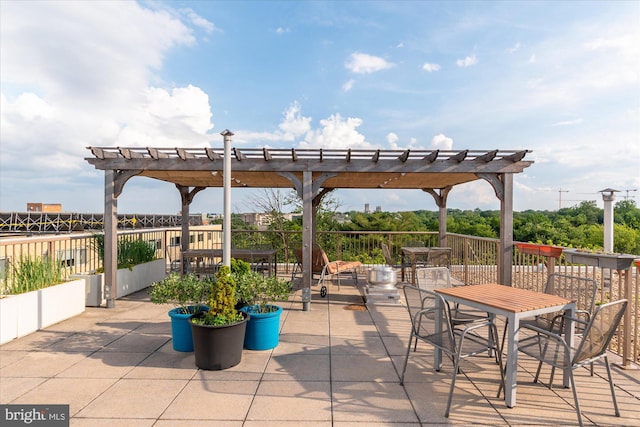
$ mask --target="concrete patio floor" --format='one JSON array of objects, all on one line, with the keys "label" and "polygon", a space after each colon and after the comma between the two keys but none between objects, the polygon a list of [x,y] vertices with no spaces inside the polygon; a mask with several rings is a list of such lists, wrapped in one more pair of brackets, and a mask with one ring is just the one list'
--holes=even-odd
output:
[{"label": "concrete patio floor", "polygon": [[[433,370],[433,351],[424,343],[410,356],[405,387],[399,384],[410,327],[407,311],[402,305],[364,305],[360,289],[344,280],[341,287],[330,286],[327,298],[320,298],[317,286],[312,292],[311,310],[303,313],[299,290],[285,306],[279,346],[269,351],[244,351],[241,364],[225,371],[204,371],[196,368],[193,353],[182,353],[172,350],[168,307],[150,304],[146,290],[117,301],[115,309],[89,308],[82,315],[0,346],[0,404],[70,404],[71,426],[220,426],[372,426],[467,425],[516,426],[529,425],[578,425],[571,390],[562,388],[561,375],[557,375],[553,389],[531,382],[537,363],[523,355],[519,356],[517,407],[508,409],[497,395],[499,372],[493,359],[479,355],[463,362],[463,374],[457,378],[450,418],[444,418],[452,365],[448,360],[440,373]],[[584,368],[575,373],[586,425],[640,426],[640,370],[612,367],[621,417],[615,418],[603,364],[597,364],[594,378]],[[542,379],[548,381],[548,368]]]}]

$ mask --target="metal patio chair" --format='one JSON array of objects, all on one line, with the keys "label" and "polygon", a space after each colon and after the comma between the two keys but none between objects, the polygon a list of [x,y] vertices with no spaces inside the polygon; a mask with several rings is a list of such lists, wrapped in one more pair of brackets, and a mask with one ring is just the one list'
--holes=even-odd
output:
[{"label": "metal patio chair", "polygon": [[[410,352],[413,344],[415,349],[419,340],[428,343],[448,356],[453,362],[452,376],[445,417],[449,416],[456,377],[460,370],[460,363],[462,359],[483,353],[489,349],[495,350],[501,376],[501,383],[504,382],[501,357],[497,350],[497,329],[494,323],[487,319],[482,322],[476,322],[463,325],[455,325],[451,319],[451,311],[447,302],[438,294],[433,291],[404,284],[403,290],[412,325],[410,338],[405,357],[405,361],[400,382],[403,386]],[[479,329],[488,328],[488,339],[478,334]],[[436,367],[436,371],[441,371],[442,365]],[[440,328],[437,327],[437,320],[440,320]]]},{"label": "metal patio chair", "polygon": [[[584,331],[577,346],[570,347],[563,336],[550,330],[533,325],[526,325],[522,327],[537,333],[532,336],[520,341],[518,349],[523,353],[535,358],[541,363],[549,364],[554,368],[563,369],[567,368],[574,399],[579,425],[583,427],[582,418],[573,370],[588,365],[593,369],[593,362],[603,359],[606,368],[615,414],[615,416],[620,417],[607,352],[607,348],[624,314],[627,304],[627,300],[619,300],[599,306],[587,322],[580,318],[571,318],[572,321],[584,327]],[[539,369],[533,381],[538,383],[539,375]],[[551,380],[548,387],[552,386]],[[565,320],[570,319],[565,316]]]},{"label": "metal patio chair", "polygon": [[381,243],[381,247],[387,266],[397,269],[401,270],[401,278],[404,282],[405,272],[405,268],[411,269],[411,262],[403,262],[405,263],[399,262],[400,263],[395,262],[392,256],[389,246],[385,243]]},{"label": "metal patio chair", "polygon": [[[453,286],[458,286],[463,285],[462,282],[454,281],[451,276],[449,268],[445,267],[424,267],[416,269],[416,283],[418,288],[422,289],[433,290],[439,288],[449,288]],[[459,305],[455,304],[451,309],[451,320],[455,325],[479,321],[484,321],[489,319],[489,315],[485,313],[469,308],[465,309],[461,309]]]}]

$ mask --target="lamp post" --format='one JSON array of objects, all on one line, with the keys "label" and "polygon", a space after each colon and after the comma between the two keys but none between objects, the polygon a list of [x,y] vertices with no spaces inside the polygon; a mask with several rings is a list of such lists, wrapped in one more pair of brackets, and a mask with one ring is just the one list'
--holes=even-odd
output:
[{"label": "lamp post", "polygon": [[[606,253],[613,253],[614,233],[614,226],[613,203],[615,199],[615,192],[619,191],[611,188],[607,188],[600,191],[602,195],[604,203],[604,237],[603,248]],[[604,285],[610,287],[611,273],[609,269],[605,269],[603,272]]]},{"label": "lamp post", "polygon": [[613,206],[613,202],[615,199],[615,193],[620,191],[611,188],[607,188],[599,191],[602,195],[604,203],[604,242],[603,246],[605,252],[613,252],[614,234],[613,236],[614,225]]},{"label": "lamp post", "polygon": [[231,251],[231,167],[231,157],[230,150],[231,138],[234,134],[227,129],[220,133],[223,137],[224,143],[223,186],[224,184],[223,207],[223,265],[230,267]]}]

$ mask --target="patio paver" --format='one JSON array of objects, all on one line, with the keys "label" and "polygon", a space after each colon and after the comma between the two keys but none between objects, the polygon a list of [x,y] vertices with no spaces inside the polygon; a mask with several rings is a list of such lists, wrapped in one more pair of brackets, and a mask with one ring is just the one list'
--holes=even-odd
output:
[{"label": "patio paver", "polygon": [[[279,347],[266,351],[244,351],[241,364],[223,371],[202,371],[195,366],[193,355],[172,350],[168,307],[151,304],[145,291],[117,300],[115,309],[91,308],[79,316],[0,346],[0,403],[70,403],[71,425],[80,427],[111,426],[143,427],[204,426],[229,427],[276,426],[314,427],[460,425],[476,424],[498,426],[577,425],[571,390],[562,388],[559,373],[553,388],[531,383],[537,364],[522,354],[519,358],[517,407],[508,409],[496,394],[500,376],[493,358],[474,357],[464,362],[456,384],[450,418],[444,418],[452,367],[447,360],[441,373],[433,370],[433,349],[420,343],[416,352],[411,354],[404,388],[399,384],[410,328],[408,314],[402,305],[382,305],[366,307],[361,296],[361,289],[343,279],[341,289],[330,285],[327,297],[321,299],[317,287],[312,290],[311,311],[302,312],[299,292],[284,306]],[[612,367],[621,414],[620,419],[614,416],[603,365],[596,365],[596,376],[590,377],[587,369],[576,372],[585,425],[608,425],[637,426],[640,403],[640,370]],[[548,381],[548,371],[543,371],[542,381]]]}]

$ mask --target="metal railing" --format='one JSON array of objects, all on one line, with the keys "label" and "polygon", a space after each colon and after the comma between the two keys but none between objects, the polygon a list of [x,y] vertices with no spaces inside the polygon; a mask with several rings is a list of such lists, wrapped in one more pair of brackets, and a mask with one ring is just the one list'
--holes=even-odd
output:
[{"label": "metal railing", "polygon": [[[568,264],[564,255],[551,261],[548,257],[523,254],[514,249],[512,286],[524,288],[542,292],[547,276],[553,272],[592,278],[599,284],[597,301],[601,303],[625,298],[629,299],[630,316],[622,323],[610,347],[613,352],[630,357],[634,362],[640,362],[640,267],[634,264],[630,269],[622,271],[579,265]],[[56,257],[66,267],[69,275],[96,271],[103,267],[102,262],[96,251],[95,234],[85,233],[13,238],[0,238],[0,296],[4,294],[10,275],[10,265],[22,256]],[[359,260],[365,267],[386,264],[380,245],[385,242],[389,247],[393,257],[400,260],[402,247],[419,240],[424,246],[439,246],[437,232],[337,232],[318,231],[317,240],[330,259]],[[448,233],[446,245],[452,248],[451,267],[452,276],[466,284],[475,284],[497,282],[497,259],[499,240]],[[273,231],[233,230],[232,235],[233,245],[238,248],[264,247],[269,246],[277,251],[278,271],[289,273],[295,262],[293,248],[301,244],[301,231]],[[178,270],[180,266],[181,246],[181,231],[179,227],[118,231],[118,237],[142,239],[156,246],[156,257],[166,259],[167,270]],[[190,227],[189,249],[222,248],[222,231],[220,225]],[[632,276],[627,281],[626,274]]]}]

